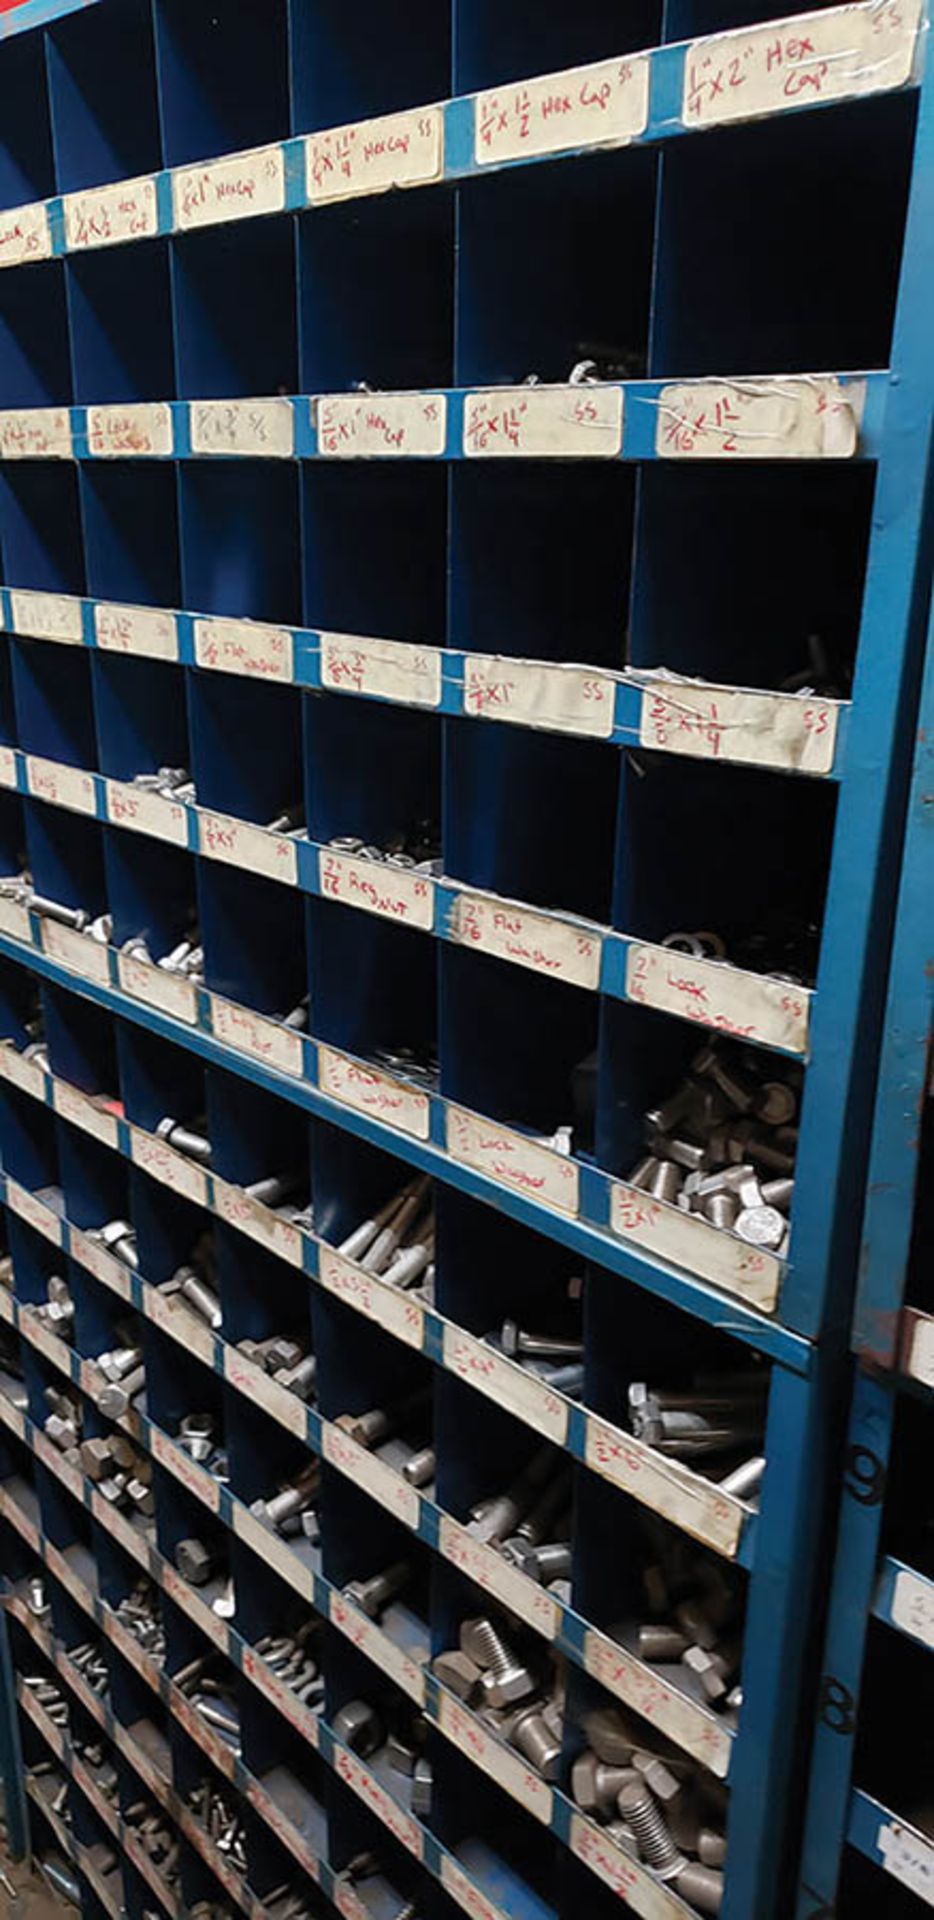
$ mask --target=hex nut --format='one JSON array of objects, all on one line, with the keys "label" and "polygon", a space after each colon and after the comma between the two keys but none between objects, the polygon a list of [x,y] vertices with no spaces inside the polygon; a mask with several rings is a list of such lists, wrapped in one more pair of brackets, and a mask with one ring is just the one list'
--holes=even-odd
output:
[{"label": "hex nut", "polygon": [[199,1539],[181,1539],[176,1545],[174,1552],[175,1562],[179,1572],[190,1584],[198,1586],[206,1584],[210,1578],[214,1567],[214,1561],[211,1552]]},{"label": "hex nut", "polygon": [[377,1714],[370,1704],[361,1700],[351,1700],[334,1715],[332,1726],[335,1737],[345,1745],[362,1757],[366,1757],[376,1751],[383,1741],[383,1729]]}]

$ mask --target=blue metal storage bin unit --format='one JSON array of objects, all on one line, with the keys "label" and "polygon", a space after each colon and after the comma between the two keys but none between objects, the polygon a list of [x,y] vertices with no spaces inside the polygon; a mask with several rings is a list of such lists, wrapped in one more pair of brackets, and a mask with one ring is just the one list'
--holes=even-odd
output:
[{"label": "blue metal storage bin unit", "polygon": [[879,1914],[909,1920],[934,1904],[934,1825],[931,1818],[929,1713],[934,1619],[934,1569],[926,1479],[932,1415],[931,1178],[931,1082],[932,990],[930,943],[932,860],[930,813],[934,708],[934,649],[930,650],[923,691],[871,1151],[860,1276],[852,1338],[855,1361],[847,1456],[820,1690],[798,1911],[803,1920],[826,1914]]},{"label": "blue metal storage bin unit", "polygon": [[929,567],[923,548],[931,416],[931,101],[919,0],[880,0],[761,24],[744,0],[539,1],[104,0],[0,50],[0,359],[0,1001],[6,1276],[0,1405],[0,1528],[32,1845],[68,1856],[89,1913],[294,1912],[435,1920],[605,1920],[622,1905],[647,1920],[771,1920],[791,1904],[790,1814],[839,1342],[854,1245]]}]

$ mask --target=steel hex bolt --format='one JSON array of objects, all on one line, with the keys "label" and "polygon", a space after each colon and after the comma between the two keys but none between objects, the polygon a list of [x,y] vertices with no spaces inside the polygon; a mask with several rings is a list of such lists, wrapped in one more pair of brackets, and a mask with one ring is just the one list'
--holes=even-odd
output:
[{"label": "steel hex bolt", "polygon": [[380,1574],[368,1580],[351,1582],[344,1589],[344,1594],[370,1618],[375,1619],[408,1583],[412,1574],[409,1562],[401,1561],[391,1565]]},{"label": "steel hex bolt", "polygon": [[584,1351],[583,1342],[579,1340],[557,1338],[527,1332],[519,1328],[516,1322],[507,1319],[502,1325],[501,1340],[504,1352],[513,1358],[534,1357],[573,1360],[581,1359]]},{"label": "steel hex bolt", "polygon": [[608,1816],[613,1811],[622,1790],[639,1779],[629,1766],[609,1766],[600,1761],[593,1751],[579,1755],[572,1765],[571,1788],[574,1800],[584,1811]]},{"label": "steel hex bolt", "polygon": [[676,1846],[662,1814],[647,1788],[641,1783],[623,1786],[618,1798],[618,1806],[621,1817],[636,1835],[642,1857],[664,1881],[672,1880],[684,1871],[688,1863]]}]

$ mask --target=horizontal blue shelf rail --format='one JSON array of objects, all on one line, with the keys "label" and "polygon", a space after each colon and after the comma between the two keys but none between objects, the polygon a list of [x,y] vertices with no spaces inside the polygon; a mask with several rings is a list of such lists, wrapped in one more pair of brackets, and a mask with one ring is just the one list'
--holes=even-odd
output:
[{"label": "horizontal blue shelf rail", "polygon": [[[471,176],[558,158],[576,158],[613,148],[656,144],[681,135],[841,104],[917,84],[922,1],[861,0],[807,16],[807,34],[793,16],[684,43],[649,49],[423,106],[212,159],[33,203],[0,216],[0,268],[260,216],[302,211],[387,191],[466,181]],[[39,24],[63,10],[36,0],[24,10]]]},{"label": "horizontal blue shelf rail", "polygon": [[577,461],[745,461],[878,459],[890,376],[884,370],[835,374],[796,373],[673,380],[595,381],[377,393],[372,391],[243,399],[161,401],[66,408],[6,409],[0,412],[0,461],[241,459],[339,462],[374,461],[570,460]]}]

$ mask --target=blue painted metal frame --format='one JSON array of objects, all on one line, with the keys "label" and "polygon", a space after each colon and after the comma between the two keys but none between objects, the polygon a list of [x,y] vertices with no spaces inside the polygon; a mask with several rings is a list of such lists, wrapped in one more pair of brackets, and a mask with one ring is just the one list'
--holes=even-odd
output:
[{"label": "blue painted metal frame", "polygon": [[886,1482],[899,1395],[916,1384],[900,1377],[902,1317],[917,1190],[921,1113],[928,1094],[934,1022],[934,969],[931,958],[934,927],[934,819],[931,812],[934,775],[934,616],[932,612],[919,712],[873,1129],[852,1338],[856,1360],[834,1568],[826,1632],[797,1913],[798,1920],[812,1920],[833,1910],[845,1844],[856,1845],[882,1865],[875,1841],[880,1811],[867,1795],[852,1790],[852,1761],[869,1621],[873,1614],[892,1625],[891,1598],[899,1563],[879,1560]]},{"label": "blue painted metal frame", "polygon": [[98,0],[14,0],[13,9],[0,14],[0,40],[49,24],[58,18],[75,12],[94,4],[98,4]]},{"label": "blue painted metal frame", "polygon": [[[776,1362],[767,1439],[769,1466],[758,1524],[746,1628],[741,1759],[732,1793],[730,1862],[723,1920],[767,1920],[780,1896],[785,1807],[798,1750],[794,1712],[807,1646],[840,1355],[840,1326],[853,1260],[875,1054],[876,1020],[884,979],[895,877],[890,851],[900,832],[907,777],[907,739],[918,679],[930,571],[927,545],[934,377],[926,335],[934,291],[934,158],[932,54],[925,35],[925,72],[891,374],[871,375],[868,455],[878,461],[875,518],[863,607],[858,670],[840,784],[835,848],[801,1139],[802,1199],[786,1297],[793,1334],[662,1268],[651,1276],[659,1293],[771,1353]],[[293,1082],[230,1055],[203,1026],[192,1030],[77,977],[4,937],[0,951],[49,979],[265,1086],[272,1092],[490,1201],[490,1184],[443,1159],[437,1129],[424,1147],[325,1098],[311,1079]],[[605,1264],[607,1242],[583,1221],[561,1221],[513,1195],[497,1194],[496,1205]],[[671,46],[653,55],[653,109],[648,140],[681,131],[674,123],[685,49]],[[452,179],[472,172],[467,103],[455,100],[446,107]],[[655,457],[647,410],[627,420],[626,454],[642,461]],[[300,142],[288,142],[289,208],[301,205]],[[614,1260],[622,1277],[644,1280],[649,1262],[622,1247]],[[175,404],[174,458],[187,454],[188,402]],[[304,401],[295,401],[306,435],[298,451],[311,458],[317,450]],[[448,458],[458,456],[460,396],[453,391]],[[64,251],[61,198],[52,203],[55,251]],[[620,692],[618,737],[632,737],[632,725]],[[167,219],[167,174],[159,174],[160,222]],[[76,410],[79,458],[84,454],[85,411]],[[872,1407],[860,1413],[867,1433],[876,1432]]]},{"label": "blue painted metal frame", "polygon": [[11,1659],[8,1623],[3,1605],[3,1582],[0,1576],[0,1771],[9,1851],[14,1859],[24,1859],[29,1849],[29,1828],[13,1667]]}]

